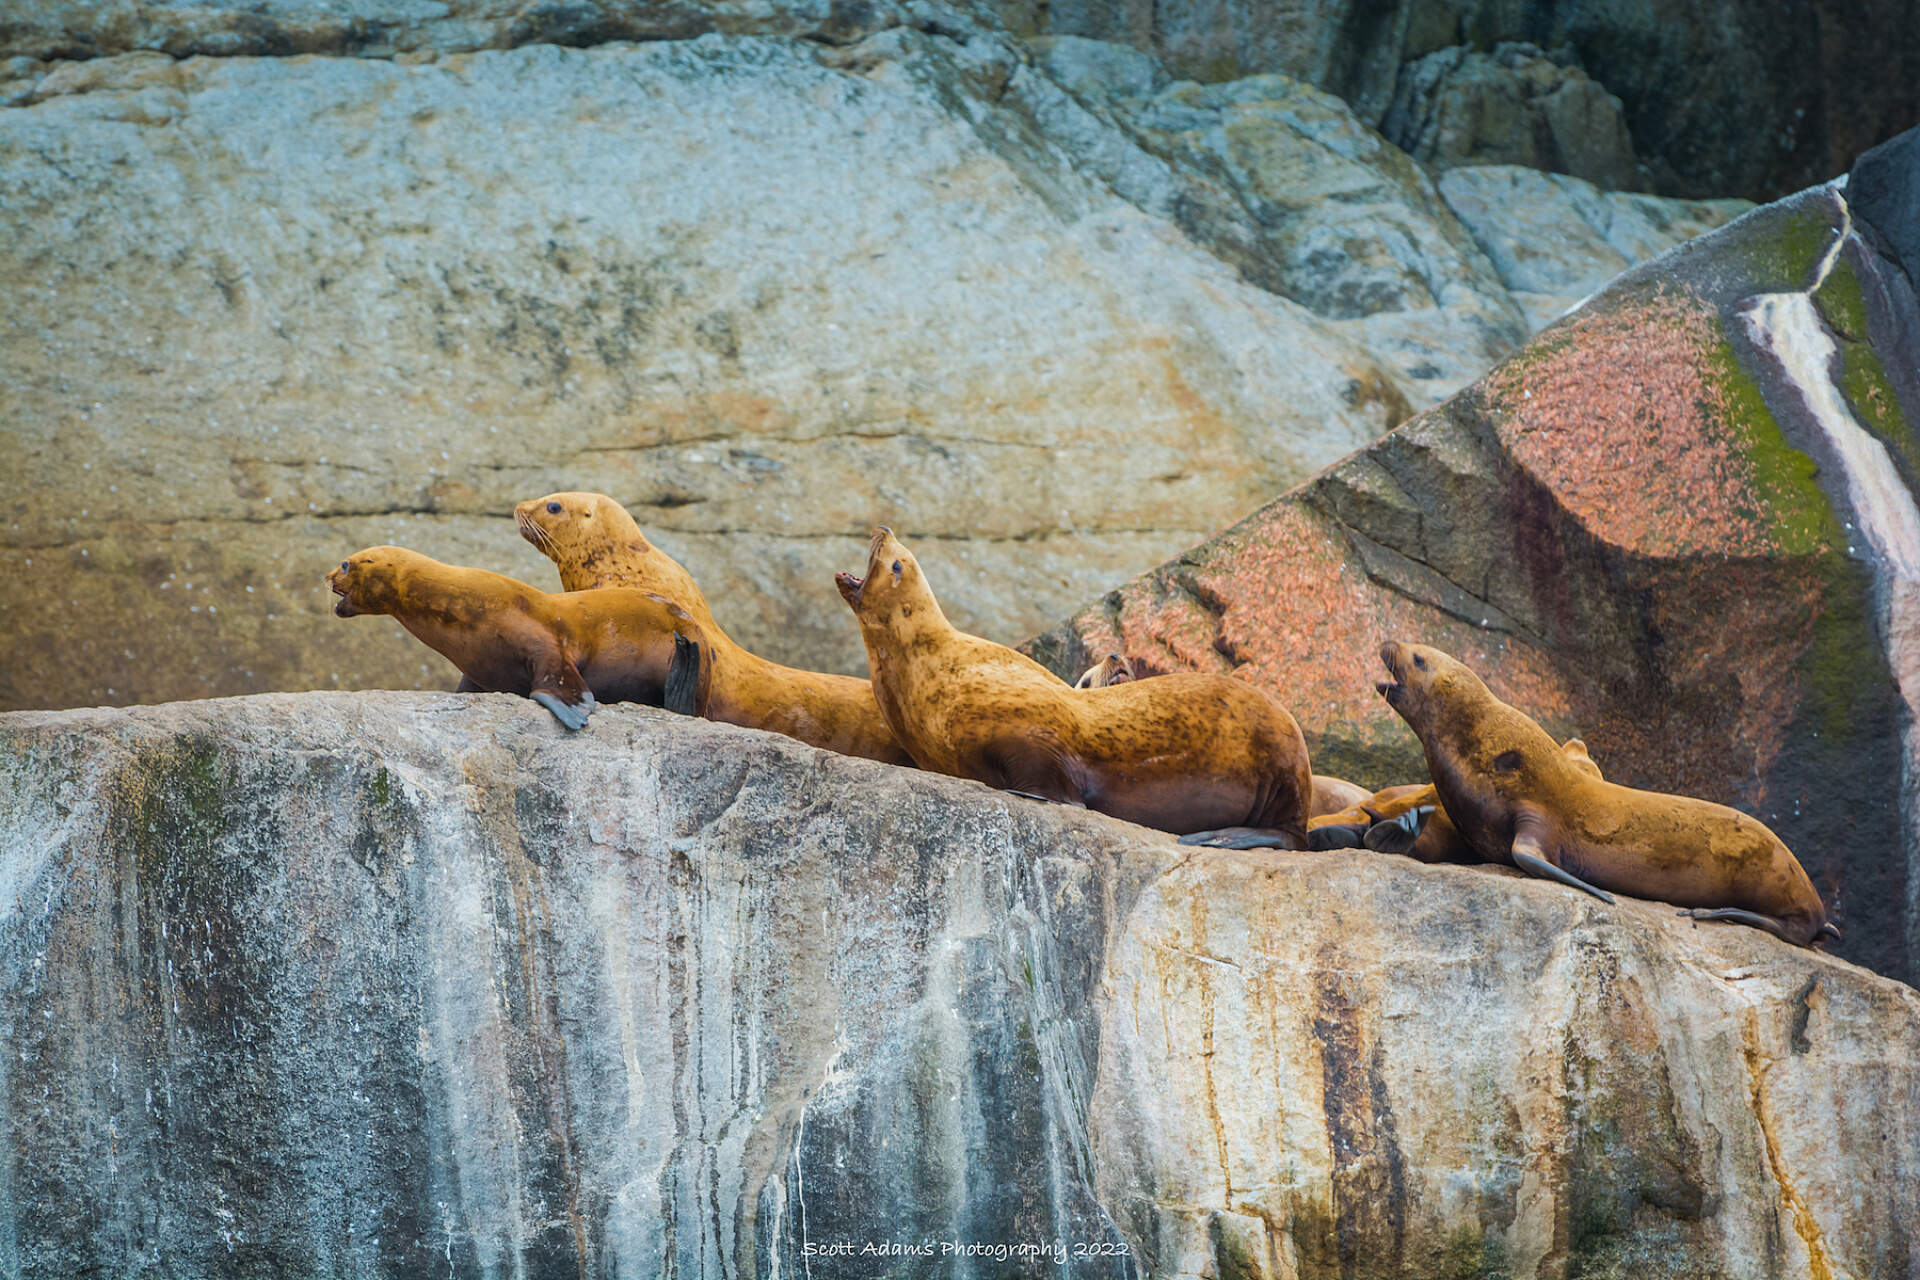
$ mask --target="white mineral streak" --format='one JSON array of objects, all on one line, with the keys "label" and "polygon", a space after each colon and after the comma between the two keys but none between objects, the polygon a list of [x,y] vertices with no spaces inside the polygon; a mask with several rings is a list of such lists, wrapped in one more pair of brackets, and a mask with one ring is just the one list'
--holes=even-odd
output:
[{"label": "white mineral streak", "polygon": [[1903,810],[1908,817],[1904,843],[1909,861],[1907,923],[1909,949],[1920,943],[1920,724],[1920,508],[1900,478],[1886,446],[1857,420],[1833,379],[1836,348],[1811,298],[1825,280],[1853,232],[1843,197],[1835,191],[1844,220],[1807,291],[1760,295],[1748,301],[1742,315],[1752,340],[1780,362],[1790,383],[1798,390],[1812,420],[1825,435],[1845,477],[1849,504],[1879,572],[1881,610],[1889,663],[1909,715],[1904,751]]}]

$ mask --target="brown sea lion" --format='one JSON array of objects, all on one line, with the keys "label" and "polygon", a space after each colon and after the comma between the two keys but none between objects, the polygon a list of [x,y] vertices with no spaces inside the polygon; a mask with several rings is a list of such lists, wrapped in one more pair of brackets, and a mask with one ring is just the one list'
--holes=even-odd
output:
[{"label": "brown sea lion", "polygon": [[1136,679],[1133,665],[1119,653],[1110,653],[1098,663],[1084,671],[1074,685],[1076,689],[1102,688]]},{"label": "brown sea lion", "polygon": [[708,719],[780,733],[826,750],[912,767],[912,758],[895,740],[879,712],[869,680],[856,677],[812,672],[776,664],[737,645],[714,620],[706,599],[686,569],[646,540],[630,513],[611,498],[595,493],[559,493],[518,504],[514,515],[524,537],[553,560],[568,591],[614,587],[639,588],[684,604],[701,627],[708,693],[704,713]]},{"label": "brown sea lion", "polygon": [[[1369,799],[1373,793],[1360,785],[1327,775],[1313,774],[1312,779],[1312,797],[1309,810],[1310,816],[1344,811]],[[1139,678],[1131,662],[1118,653],[1109,653],[1098,663],[1084,671],[1073,686],[1077,689],[1101,688]]]},{"label": "brown sea lion", "polygon": [[886,528],[875,530],[864,577],[838,573],[835,583],[860,622],[881,715],[921,767],[1039,798],[1087,808],[1176,834],[1231,823],[1254,824],[1280,833],[1296,848],[1304,848],[1311,779],[1305,742],[1292,716],[1271,697],[1248,683],[1220,675],[1174,674],[1081,691],[1070,688],[1037,663],[1012,649],[959,631],[947,620],[912,554]]},{"label": "brown sea lion", "polygon": [[541,703],[568,729],[581,729],[597,702],[635,701],[696,715],[702,706],[699,627],[681,607],[639,590],[615,589],[576,593],[547,593],[500,574],[446,564],[400,547],[380,546],[357,552],[327,574],[337,615],[387,614],[463,672],[462,689],[517,693]]},{"label": "brown sea lion", "polygon": [[561,492],[519,503],[515,509],[516,524],[523,537],[554,562],[566,591],[618,586],[654,593],[687,609],[703,627],[713,627],[710,606],[691,574],[668,554],[651,544],[626,508],[606,495],[588,492]]},{"label": "brown sea lion", "polygon": [[1694,919],[1726,919],[1754,925],[1800,946],[1837,933],[1805,871],[1780,839],[1760,821],[1728,807],[1697,799],[1636,790],[1605,781],[1577,763],[1526,715],[1494,697],[1477,675],[1449,655],[1427,646],[1388,642],[1380,655],[1392,679],[1376,687],[1421,740],[1438,798],[1454,824],[1479,856],[1576,887],[1611,902],[1607,889],[1680,905]]},{"label": "brown sea lion", "polygon": [[[1327,824],[1358,825],[1361,829],[1360,845],[1375,851],[1401,854],[1426,863],[1456,863],[1480,861],[1477,855],[1446,814],[1431,783],[1394,786],[1375,793],[1363,803],[1325,820]],[[1574,738],[1561,745],[1561,752],[1575,768],[1597,779],[1602,776],[1582,740]],[[1317,819],[1310,828],[1321,824]]]}]

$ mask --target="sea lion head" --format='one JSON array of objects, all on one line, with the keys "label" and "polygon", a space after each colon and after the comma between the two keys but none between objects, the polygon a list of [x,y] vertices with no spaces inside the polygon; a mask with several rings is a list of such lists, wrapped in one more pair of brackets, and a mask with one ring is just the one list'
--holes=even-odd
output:
[{"label": "sea lion head", "polygon": [[515,521],[522,536],[556,564],[585,566],[611,547],[637,544],[641,551],[651,550],[639,528],[625,508],[606,495],[589,492],[560,492],[521,502],[515,507]]},{"label": "sea lion head", "polygon": [[884,525],[873,530],[865,577],[844,573],[835,574],[836,586],[863,625],[890,628],[913,624],[916,619],[940,616],[939,609],[911,552]]},{"label": "sea lion head", "polygon": [[1379,656],[1393,679],[1376,683],[1376,688],[1391,706],[1417,732],[1430,723],[1443,705],[1476,695],[1488,696],[1485,686],[1470,669],[1444,652],[1429,646],[1390,641],[1382,646]]},{"label": "sea lion head", "polygon": [[1098,663],[1086,670],[1074,685],[1076,689],[1095,689],[1130,681],[1136,678],[1131,662],[1118,653],[1109,653]]},{"label": "sea lion head", "polygon": [[335,612],[340,617],[390,613],[398,601],[401,578],[407,559],[413,554],[395,546],[378,546],[355,553],[327,574],[326,581],[336,597]]}]

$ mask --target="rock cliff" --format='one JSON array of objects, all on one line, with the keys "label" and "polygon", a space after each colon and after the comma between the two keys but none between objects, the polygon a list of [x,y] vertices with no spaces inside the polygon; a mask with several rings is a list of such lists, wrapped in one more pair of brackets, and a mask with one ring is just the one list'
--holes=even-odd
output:
[{"label": "rock cliff", "polygon": [[1372,691],[1382,639],[1417,638],[1462,655],[1503,695],[1563,735],[1583,735],[1609,776],[1632,785],[1705,796],[1757,812],[1796,850],[1848,934],[1841,953],[1898,976],[1920,972],[1920,670],[1915,585],[1920,582],[1920,510],[1914,501],[1920,418],[1920,243],[1911,191],[1920,167],[1920,129],[1869,153],[1850,180],[1762,208],[1626,274],[1472,388],[1265,508],[1225,535],[1113,593],[1035,645],[1061,671],[1078,671],[1088,655],[1120,648],[1145,670],[1234,670],[1275,690],[1303,722],[1319,768],[1378,784],[1422,775],[1417,742]]},{"label": "rock cliff", "polygon": [[[1082,39],[1021,44],[986,21],[934,5],[34,4],[0,0],[0,156],[9,194],[0,204],[0,360],[13,462],[0,478],[0,564],[16,587],[0,605],[0,707],[46,707],[317,687],[450,687],[452,672],[386,623],[345,627],[326,617],[320,571],[359,546],[389,541],[551,585],[552,572],[504,520],[513,502],[559,488],[609,491],[694,570],[739,640],[790,663],[863,671],[859,641],[829,583],[878,520],[915,530],[957,619],[1010,641],[1210,533],[1470,381],[1526,338],[1537,289],[1483,249],[1481,226],[1337,98],[1276,74],[1224,85],[1177,84],[1148,56]],[[1625,261],[1587,236],[1591,212],[1555,191],[1545,251],[1568,277],[1604,279]],[[1673,244],[1701,222],[1689,208],[1637,254]]]},{"label": "rock cliff", "polygon": [[[319,693],[0,717],[0,1134],[0,1270],[23,1277],[336,1275],[873,1276],[1903,1276],[1920,1263],[1910,1225],[1920,1207],[1920,996],[1902,985],[1738,926],[1695,926],[1654,903],[1613,907],[1494,868],[1427,868],[1392,856],[1198,852],[1136,827],[722,726],[612,706],[571,737],[531,703],[501,695]],[[868,1244],[933,1248],[933,1258],[862,1255]]]}]

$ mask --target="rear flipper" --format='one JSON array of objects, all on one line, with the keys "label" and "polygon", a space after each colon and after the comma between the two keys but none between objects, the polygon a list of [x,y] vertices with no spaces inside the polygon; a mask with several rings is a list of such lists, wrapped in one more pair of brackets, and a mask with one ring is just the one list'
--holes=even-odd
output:
[{"label": "rear flipper", "polygon": [[1363,825],[1353,824],[1326,824],[1309,828],[1307,846],[1309,851],[1362,848],[1367,828]]},{"label": "rear flipper", "polygon": [[1230,827],[1192,833],[1178,837],[1178,843],[1185,845],[1198,845],[1230,849],[1245,849],[1269,847],[1298,851],[1302,843],[1293,835],[1276,829],[1247,827]]},{"label": "rear flipper", "polygon": [[574,663],[559,653],[541,654],[535,663],[530,697],[549,710],[568,730],[578,730],[585,727],[588,716],[596,705],[594,696]]},{"label": "rear flipper", "polygon": [[1691,908],[1681,910],[1676,914],[1696,920],[1728,920],[1760,928],[1793,945],[1810,946],[1829,936],[1837,940],[1840,936],[1838,930],[1830,924],[1822,924],[1810,937],[1804,936],[1805,928],[1795,929],[1779,918],[1737,908]]},{"label": "rear flipper", "polygon": [[1616,902],[1612,895],[1549,861],[1547,855],[1551,828],[1546,818],[1530,807],[1519,813],[1511,851],[1514,864],[1529,875],[1557,881],[1582,890],[1610,904]]},{"label": "rear flipper", "polygon": [[1374,823],[1364,831],[1364,846],[1370,850],[1405,855],[1411,850],[1421,834],[1428,820],[1435,811],[1435,806],[1425,805],[1410,809],[1394,818]]},{"label": "rear flipper", "polygon": [[1085,808],[1084,803],[1076,800],[1065,800],[1028,791],[1011,788],[1001,788],[1005,793],[1011,795],[1043,803],[1061,805],[1070,807]]},{"label": "rear flipper", "polygon": [[677,632],[674,635],[674,652],[664,684],[663,706],[666,710],[688,716],[699,716],[699,695],[702,684],[703,651],[698,643]]}]

